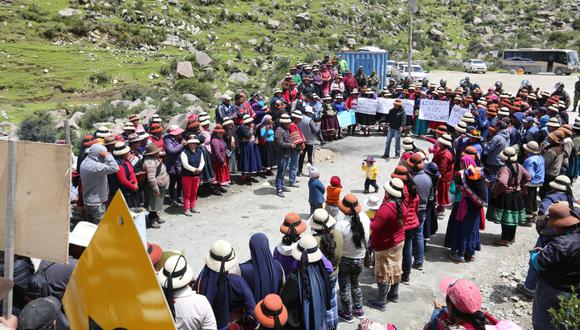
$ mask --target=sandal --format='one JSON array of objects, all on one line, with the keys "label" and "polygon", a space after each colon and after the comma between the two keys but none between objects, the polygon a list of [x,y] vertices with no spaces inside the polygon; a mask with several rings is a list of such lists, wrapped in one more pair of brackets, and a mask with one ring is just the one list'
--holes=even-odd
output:
[{"label": "sandal", "polygon": [[493,245],[500,246],[505,246],[505,247],[509,246],[509,242],[506,240],[504,240],[500,239],[495,241],[494,240]]}]

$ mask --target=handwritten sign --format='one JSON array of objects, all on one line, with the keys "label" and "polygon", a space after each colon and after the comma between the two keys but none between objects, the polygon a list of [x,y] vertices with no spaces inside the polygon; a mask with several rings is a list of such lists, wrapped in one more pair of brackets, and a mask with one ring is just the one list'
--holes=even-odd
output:
[{"label": "handwritten sign", "polygon": [[449,101],[432,100],[426,99],[421,99],[419,115],[419,119],[424,120],[440,122],[447,122],[449,115]]},{"label": "handwritten sign", "polygon": [[378,100],[372,99],[363,98],[359,98],[357,104],[355,111],[359,113],[374,115],[377,113],[378,107]]},{"label": "handwritten sign", "polygon": [[[383,98],[379,98],[378,100],[379,106],[377,112],[379,113],[388,114],[388,113],[394,106],[395,99]],[[403,107],[405,110],[406,115],[413,115],[414,111],[414,100],[410,100],[404,99],[400,101],[402,101]]]},{"label": "handwritten sign", "polygon": [[348,127],[348,126],[356,124],[355,111],[341,111],[343,112],[338,112],[337,116],[338,122],[339,120],[339,125],[341,128]]},{"label": "handwritten sign", "polygon": [[457,105],[454,105],[449,116],[447,123],[451,126],[456,126],[462,118],[464,114],[464,113],[468,112],[468,109],[462,108]]}]

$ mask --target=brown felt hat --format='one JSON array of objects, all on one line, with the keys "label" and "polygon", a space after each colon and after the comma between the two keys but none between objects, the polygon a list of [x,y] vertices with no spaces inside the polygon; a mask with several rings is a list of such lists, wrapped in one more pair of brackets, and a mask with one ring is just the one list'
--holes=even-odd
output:
[{"label": "brown felt hat", "polygon": [[343,199],[339,202],[338,206],[341,212],[345,214],[346,215],[352,215],[352,207],[356,213],[360,213],[362,206],[359,202],[357,197],[353,194],[351,193],[346,195],[345,195]]},{"label": "brown felt hat", "polygon": [[306,223],[302,220],[298,214],[294,213],[288,213],[285,217],[284,221],[281,225],[280,228],[280,232],[285,235],[289,235],[291,231],[291,227],[294,227],[297,235],[301,235],[300,234],[305,232],[307,228],[307,227]]},{"label": "brown felt hat", "polygon": [[425,166],[424,161],[424,155],[421,153],[415,153],[411,155],[411,156],[406,162],[408,167],[416,171],[418,171],[423,170]]},{"label": "brown felt hat", "polygon": [[577,225],[580,221],[577,215],[571,212],[568,203],[555,203],[549,207],[548,213],[549,215],[548,226],[552,227],[556,229],[565,229],[572,226]]},{"label": "brown felt hat", "polygon": [[409,172],[407,168],[407,167],[400,165],[396,167],[394,172],[391,174],[391,178],[398,178],[402,180],[403,182],[407,182],[408,180],[408,176]]}]

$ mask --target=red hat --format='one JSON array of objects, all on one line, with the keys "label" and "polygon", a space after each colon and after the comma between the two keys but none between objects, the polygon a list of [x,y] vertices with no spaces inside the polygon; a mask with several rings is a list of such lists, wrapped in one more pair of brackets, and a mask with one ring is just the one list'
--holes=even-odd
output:
[{"label": "red hat", "polygon": [[97,141],[94,137],[93,135],[85,135],[85,136],[82,141],[82,143],[83,147],[87,148],[96,143]]},{"label": "red hat", "polygon": [[441,292],[445,294],[453,304],[461,313],[468,314],[472,314],[482,309],[482,296],[479,287],[474,283],[465,279],[456,279],[449,277],[444,277],[439,285]]},{"label": "red hat", "polygon": [[281,299],[278,295],[274,294],[268,294],[264,299],[258,302],[254,310],[254,315],[256,316],[256,320],[260,323],[260,325],[266,328],[271,329],[283,328],[288,320],[288,312]]},{"label": "red hat", "polygon": [[330,185],[334,187],[337,187],[342,188],[341,181],[339,177],[337,176],[332,176],[330,181]]},{"label": "red hat", "polygon": [[391,178],[398,178],[402,180],[403,182],[407,182],[408,180],[408,176],[409,172],[407,168],[407,167],[400,165],[396,167],[394,172],[391,174]]},{"label": "red hat", "polygon": [[158,245],[154,243],[147,243],[147,251],[152,262],[154,266],[158,263],[161,258],[163,254],[163,252],[159,245]]},{"label": "red hat", "polygon": [[214,133],[224,133],[225,131],[222,126],[223,125],[217,124],[216,124],[213,130]]},{"label": "red hat", "polygon": [[[292,235],[293,231],[297,236],[305,232],[307,228],[306,223],[302,220],[298,214],[294,213],[288,213],[285,217],[284,222],[280,226],[280,232],[285,235]],[[294,230],[291,229],[294,228]]]},{"label": "red hat", "polygon": [[158,123],[152,123],[150,127],[150,133],[158,133],[163,132],[164,128]]}]

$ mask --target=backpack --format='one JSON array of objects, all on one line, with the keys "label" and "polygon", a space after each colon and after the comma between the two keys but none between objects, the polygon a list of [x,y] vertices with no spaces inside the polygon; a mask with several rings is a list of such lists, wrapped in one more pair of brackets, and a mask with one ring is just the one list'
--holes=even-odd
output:
[{"label": "backpack", "polygon": [[56,263],[52,262],[47,265],[47,266],[43,268],[39,268],[37,272],[32,275],[29,281],[28,286],[28,294],[30,301],[38,298],[47,297],[51,295],[50,287],[46,278],[45,271]]}]

